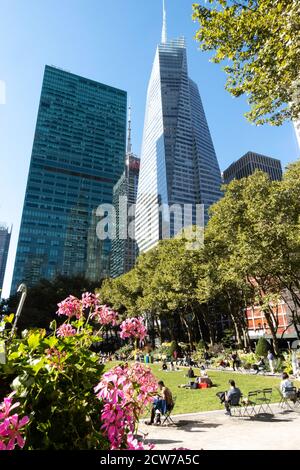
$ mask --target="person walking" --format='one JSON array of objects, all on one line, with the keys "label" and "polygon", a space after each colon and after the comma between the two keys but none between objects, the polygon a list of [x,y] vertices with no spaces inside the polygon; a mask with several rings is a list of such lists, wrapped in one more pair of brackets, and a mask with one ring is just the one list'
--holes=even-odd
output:
[{"label": "person walking", "polygon": [[274,365],[275,359],[273,353],[270,351],[269,351],[267,356],[269,363],[270,370],[272,375],[274,375],[274,367],[275,363]]},{"label": "person walking", "polygon": [[235,352],[233,352],[231,356],[232,362],[232,366],[234,371],[235,371],[239,368],[240,364],[240,359],[239,361],[238,354]]},{"label": "person walking", "polygon": [[296,378],[297,378],[299,374],[298,361],[297,354],[297,350],[295,349],[293,349],[291,353],[291,360],[293,372],[293,376]]}]

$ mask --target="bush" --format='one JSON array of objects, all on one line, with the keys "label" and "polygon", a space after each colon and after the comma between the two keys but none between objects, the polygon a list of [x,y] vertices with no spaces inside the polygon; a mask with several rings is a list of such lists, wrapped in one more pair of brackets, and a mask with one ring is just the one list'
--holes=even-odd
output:
[{"label": "bush", "polygon": [[214,356],[218,356],[219,355],[224,354],[224,349],[223,344],[219,343],[217,343],[209,347],[209,353]]},{"label": "bush", "polygon": [[259,337],[258,343],[257,343],[255,352],[257,356],[262,357],[266,357],[270,348],[270,346],[267,340],[263,337],[261,337],[260,339]]},{"label": "bush", "polygon": [[202,351],[206,350],[206,344],[204,340],[200,340],[197,344],[196,346],[196,350],[198,351]]},{"label": "bush", "polygon": [[178,351],[178,346],[177,341],[173,340],[170,345],[169,352],[169,354],[172,358],[174,353],[176,351]]},{"label": "bush", "polygon": [[127,357],[131,355],[132,354],[134,350],[134,346],[130,344],[125,344],[125,345],[118,349],[115,353],[116,354],[119,356],[124,355]]}]

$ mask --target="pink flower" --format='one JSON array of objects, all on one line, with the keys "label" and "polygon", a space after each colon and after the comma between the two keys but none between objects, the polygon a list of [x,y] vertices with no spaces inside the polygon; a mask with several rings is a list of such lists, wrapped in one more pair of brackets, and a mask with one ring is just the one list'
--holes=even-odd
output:
[{"label": "pink flower", "polygon": [[8,439],[8,443],[6,449],[7,450],[14,450],[16,444],[21,448],[23,448],[25,444],[25,440],[22,436],[20,432],[21,428],[23,428],[29,421],[29,417],[27,416],[23,417],[19,422],[19,416],[16,414],[9,418],[10,422],[9,424]]},{"label": "pink flower", "polygon": [[144,325],[142,317],[138,317],[140,318],[129,318],[122,322],[120,326],[121,331],[120,336],[123,339],[129,338],[131,337],[139,339],[141,342],[147,335],[147,331],[145,325]]},{"label": "pink flower", "polygon": [[127,440],[128,450],[145,450],[145,448],[142,442],[140,442],[136,439],[134,439],[134,437],[132,433],[129,433],[127,437]]},{"label": "pink flower", "polygon": [[18,414],[10,415],[11,410],[19,406],[19,403],[12,404],[11,395],[5,398],[3,402],[0,405],[1,412],[0,419],[0,450],[14,450],[16,445],[21,448],[23,448],[25,444],[25,440],[22,434],[24,431],[22,428],[27,425],[30,417],[26,416],[20,419],[19,418]]},{"label": "pink flower", "polygon": [[96,307],[95,311],[91,314],[91,318],[92,318],[100,323],[100,324],[105,325],[112,324],[110,325],[116,326],[118,317],[117,313],[107,306],[105,305],[101,305]]},{"label": "pink flower", "polygon": [[99,304],[100,303],[99,298],[99,294],[95,294],[97,295],[87,292],[82,294],[82,305],[83,309],[92,308],[97,307]]},{"label": "pink flower", "polygon": [[150,369],[140,364],[136,364],[129,366],[118,365],[103,375],[101,381],[94,389],[97,396],[104,404],[101,415],[102,428],[108,438],[112,449],[121,449],[142,450],[143,445],[133,438],[133,434],[136,422],[147,405],[152,402],[153,395],[157,390],[157,382]]},{"label": "pink flower", "polygon": [[4,400],[0,405],[0,420],[4,419],[8,417],[12,409],[13,409],[19,406],[20,404],[19,402],[12,404],[12,396],[17,392],[14,392],[9,395],[9,396],[4,398]]},{"label": "pink flower", "polygon": [[71,295],[70,296],[58,304],[58,311],[56,312],[59,316],[64,315],[70,318],[74,316],[78,319],[82,316],[82,305],[81,301],[77,298]]},{"label": "pink flower", "polygon": [[76,335],[76,329],[73,328],[72,325],[64,323],[57,329],[56,333],[58,337],[68,337]]}]

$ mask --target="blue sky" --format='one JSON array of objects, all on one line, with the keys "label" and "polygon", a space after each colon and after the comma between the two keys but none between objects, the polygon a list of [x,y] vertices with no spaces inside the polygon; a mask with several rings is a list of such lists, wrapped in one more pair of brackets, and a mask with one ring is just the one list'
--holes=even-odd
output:
[{"label": "blue sky", "polygon": [[[77,74],[126,90],[131,98],[133,109],[133,143],[135,153],[140,154],[147,84],[149,79],[156,46],[161,34],[162,18],[162,0],[53,0],[0,0],[1,23],[0,34],[0,79],[6,83],[6,104],[0,106],[0,164],[1,172],[0,195],[0,220],[13,225],[13,232],[3,294],[7,295],[10,286],[31,152],[44,68],[45,64],[54,65]],[[281,159],[283,166],[299,157],[299,153],[292,125],[288,123],[279,128],[267,126],[257,127],[249,124],[242,115],[248,108],[245,99],[234,99],[224,91],[225,76],[220,67],[209,62],[209,55],[198,50],[198,46],[193,38],[198,25],[191,21],[192,0],[167,0],[168,37],[185,36],[187,41],[189,74],[199,87],[220,165],[222,170],[248,150],[252,150]]]}]

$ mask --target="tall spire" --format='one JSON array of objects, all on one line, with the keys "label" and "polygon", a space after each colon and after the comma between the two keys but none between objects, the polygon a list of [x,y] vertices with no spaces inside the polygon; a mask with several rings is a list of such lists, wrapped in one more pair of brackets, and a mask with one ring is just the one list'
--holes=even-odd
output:
[{"label": "tall spire", "polygon": [[164,43],[168,42],[167,41],[167,19],[166,15],[165,0],[163,0],[163,20],[162,37],[161,42]]},{"label": "tall spire", "polygon": [[127,154],[131,154],[132,153],[132,149],[131,132],[131,103],[129,103],[128,118],[128,132],[127,149]]}]

